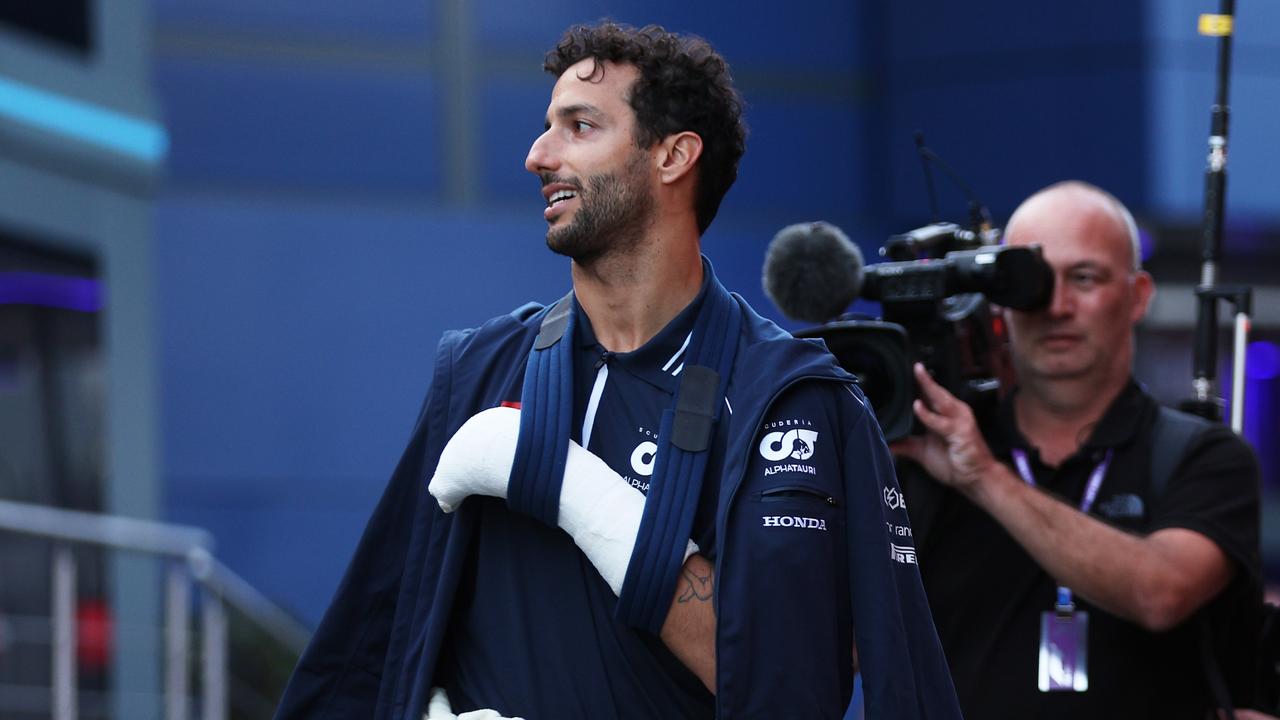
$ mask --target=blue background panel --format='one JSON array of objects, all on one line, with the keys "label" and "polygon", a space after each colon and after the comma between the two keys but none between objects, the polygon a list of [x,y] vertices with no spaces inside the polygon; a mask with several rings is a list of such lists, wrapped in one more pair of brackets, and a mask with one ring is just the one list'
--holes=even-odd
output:
[{"label": "blue background panel", "polygon": [[[168,467],[176,473],[289,474],[357,473],[398,453],[421,395],[402,399],[392,388],[426,389],[436,341],[446,328],[472,326],[529,298],[557,298],[568,281],[567,268],[548,252],[535,222],[498,217],[484,221],[423,212],[356,210],[315,205],[305,213],[281,211],[266,204],[188,201],[167,206],[157,214],[157,227],[169,237],[159,248],[161,329],[166,339],[164,408],[179,424],[167,423]],[[390,438],[367,433],[369,421],[399,422],[405,432]],[[360,411],[316,416],[312,412],[337,406]]]},{"label": "blue background panel", "polygon": [[524,168],[524,161],[532,144],[543,131],[546,113],[555,79],[536,67],[519,77],[504,76],[485,80],[479,92],[479,130],[477,145],[482,191],[486,197],[504,202],[514,202],[519,206],[534,206],[541,200],[539,180]]},{"label": "blue background panel", "polygon": [[[894,149],[888,158],[891,214],[900,223],[915,224],[928,218],[924,179],[912,142],[912,131],[923,130],[928,144],[951,164],[989,207],[997,221],[1007,217],[1021,199],[1040,187],[1071,176],[1098,183],[1140,209],[1145,198],[1145,144],[1134,141],[1146,130],[1142,37],[1145,7],[1140,3],[1087,2],[1057,5],[998,2],[979,5],[938,2],[887,5],[884,79],[887,140]],[[940,175],[937,180],[943,217],[963,221],[966,198]]]},{"label": "blue background panel", "polygon": [[[950,69],[953,61],[967,57],[995,54],[1033,52],[1056,56],[1065,62],[1089,62],[1089,48],[1131,47],[1142,27],[1146,2],[1117,3],[1106,0],[1081,0],[1070,3],[1032,3],[1003,0],[978,3],[959,3],[942,0],[925,0],[911,3],[872,2],[886,8],[885,24],[891,40],[885,44],[888,62],[916,61],[928,63],[939,61],[938,70]],[[1023,72],[1033,68],[1008,64],[1005,72]],[[980,80],[985,76],[971,75],[968,80]]]},{"label": "blue background panel", "polygon": [[[1142,75],[1135,70],[1119,69],[1110,71],[1038,73],[1018,78],[917,88],[895,95],[888,125],[897,133],[892,164],[892,213],[899,218],[927,218],[927,198],[922,171],[911,140],[911,129],[923,129],[929,146],[939,153],[987,204],[998,222],[1005,220],[1020,201],[1036,189],[1065,178],[1081,178],[1106,188],[1139,209],[1145,200],[1145,144],[1133,141],[1144,129]],[[965,197],[935,171],[943,217],[965,221]]]},{"label": "blue background panel", "polygon": [[266,2],[259,0],[219,0],[212,2],[193,0],[153,0],[156,20],[163,25],[197,27],[203,29],[277,36],[322,35],[349,38],[354,35],[378,36],[389,39],[419,39],[427,37],[431,27],[433,3],[398,0],[273,0]]},{"label": "blue background panel", "polygon": [[165,112],[171,133],[170,174],[176,179],[214,183],[245,182],[252,184],[321,188],[359,188],[370,191],[437,193],[445,181],[440,172],[441,119],[433,82],[409,73],[390,73],[327,65],[295,67],[239,61],[205,62],[175,59],[156,69],[157,85],[166,99]]},{"label": "blue background panel", "polygon": [[866,113],[846,98],[817,96],[779,97],[770,93],[748,93],[746,116],[750,131],[746,153],[740,163],[738,181],[722,203],[721,214],[754,219],[768,225],[823,218],[837,222],[866,209],[862,207],[864,179],[870,170],[859,153],[865,131]]},{"label": "blue background panel", "polygon": [[802,2],[782,3],[753,0],[728,5],[712,2],[689,2],[685,0],[625,0],[610,2],[595,0],[567,0],[559,2],[537,2],[533,0],[488,0],[474,4],[478,41],[511,52],[534,52],[539,60],[569,26],[608,18],[634,25],[659,24],[672,31],[696,34],[706,38],[739,70],[761,64],[789,67],[846,67],[854,63],[856,4],[837,0],[806,0]]}]

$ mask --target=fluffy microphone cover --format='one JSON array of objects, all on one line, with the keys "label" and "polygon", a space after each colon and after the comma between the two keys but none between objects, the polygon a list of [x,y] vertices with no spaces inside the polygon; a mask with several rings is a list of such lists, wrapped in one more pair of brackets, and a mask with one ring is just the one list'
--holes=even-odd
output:
[{"label": "fluffy microphone cover", "polygon": [[857,296],[862,282],[863,258],[860,249],[838,228],[823,221],[788,226],[776,234],[767,251],[763,268],[763,283],[766,294],[786,316],[794,320],[817,323],[825,322],[840,315]]}]

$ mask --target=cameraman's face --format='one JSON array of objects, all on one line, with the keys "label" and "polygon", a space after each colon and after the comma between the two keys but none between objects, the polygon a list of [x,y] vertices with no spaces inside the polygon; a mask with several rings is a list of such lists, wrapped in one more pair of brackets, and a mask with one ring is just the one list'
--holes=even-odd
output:
[{"label": "cameraman's face", "polygon": [[1123,223],[1103,205],[1074,198],[1049,198],[1017,217],[1007,237],[1008,245],[1039,244],[1056,277],[1052,305],[1038,312],[1006,311],[1014,362],[1021,381],[1093,377],[1103,384],[1128,377],[1132,365],[1132,328],[1145,311],[1151,292],[1150,277],[1133,269],[1132,249]]}]

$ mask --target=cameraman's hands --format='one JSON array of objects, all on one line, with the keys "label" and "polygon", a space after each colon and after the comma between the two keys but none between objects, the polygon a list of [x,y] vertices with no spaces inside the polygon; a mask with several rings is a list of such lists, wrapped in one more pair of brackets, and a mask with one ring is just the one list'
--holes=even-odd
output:
[{"label": "cameraman's hands", "polygon": [[894,454],[909,458],[921,464],[929,474],[940,482],[966,494],[973,492],[982,479],[989,476],[999,465],[992,455],[979,430],[971,408],[935,382],[919,362],[913,366],[914,375],[923,397],[914,401],[913,410],[928,431],[924,436],[911,436],[890,445]]}]

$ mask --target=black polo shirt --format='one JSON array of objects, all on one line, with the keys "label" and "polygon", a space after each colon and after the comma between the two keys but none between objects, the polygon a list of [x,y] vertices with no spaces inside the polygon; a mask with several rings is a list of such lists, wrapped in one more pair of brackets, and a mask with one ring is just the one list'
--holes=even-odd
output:
[{"label": "black polo shirt", "polygon": [[[966,718],[1202,718],[1210,700],[1201,665],[1195,621],[1158,635],[1102,610],[1076,595],[1077,607],[1088,612],[1088,692],[1040,692],[1037,683],[1040,613],[1053,608],[1056,584],[993,518],[953,490],[924,489],[920,496],[934,494],[926,523],[916,519],[912,497],[923,481],[917,468],[904,470],[909,504],[916,527],[922,576]],[[1241,623],[1260,588],[1258,468],[1250,447],[1226,427],[1218,425],[1198,436],[1158,497],[1152,496],[1149,479],[1157,403],[1132,380],[1114,401],[1077,452],[1056,468],[1046,465],[1016,427],[1011,396],[982,427],[994,455],[1013,468],[1011,449],[1022,448],[1027,456],[1038,487],[1078,509],[1088,477],[1111,450],[1114,454],[1090,514],[1126,531],[1142,535],[1173,526],[1199,532],[1217,544],[1238,566],[1230,586],[1203,610],[1221,638],[1239,638],[1249,632]],[[1222,655],[1245,658],[1248,650],[1225,650]]]}]

